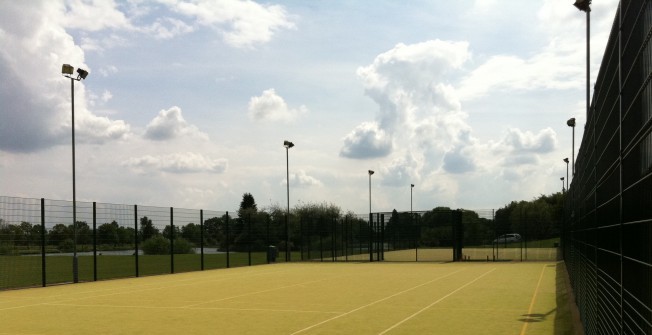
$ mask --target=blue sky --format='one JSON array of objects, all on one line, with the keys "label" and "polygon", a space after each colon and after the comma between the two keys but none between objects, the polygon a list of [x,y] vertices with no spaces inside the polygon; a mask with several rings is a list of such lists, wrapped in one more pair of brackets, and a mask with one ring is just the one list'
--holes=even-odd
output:
[{"label": "blue sky", "polygon": [[[576,142],[579,147],[585,118],[585,14],[574,8],[572,0],[522,1],[293,1],[261,2],[225,0],[79,1],[0,1],[0,78],[0,195],[72,200],[70,81],[60,75],[61,64],[67,63],[90,71],[87,80],[75,84],[77,200],[227,210],[236,210],[245,191],[253,194],[259,206],[286,205],[286,159],[283,140],[296,143],[289,153],[291,206],[311,202],[327,202],[361,214],[369,210],[368,169],[377,171],[372,177],[373,211],[410,210],[410,184],[414,184],[414,210],[426,210],[438,206],[475,209],[499,208],[513,200],[527,200],[560,190],[566,167],[561,159],[571,156],[571,131],[564,122],[571,117],[577,117]],[[595,2],[592,14],[592,79],[596,77],[617,6],[616,0]]]}]

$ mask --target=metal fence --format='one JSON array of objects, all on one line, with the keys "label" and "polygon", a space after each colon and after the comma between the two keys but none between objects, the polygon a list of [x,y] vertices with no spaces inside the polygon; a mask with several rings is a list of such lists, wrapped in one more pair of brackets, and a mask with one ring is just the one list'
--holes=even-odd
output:
[{"label": "metal fence", "polygon": [[[285,212],[243,211],[235,215],[226,212],[165,207],[77,202],[77,223],[73,225],[72,202],[55,200],[17,198],[0,196],[0,289],[89,281],[265,264],[272,262],[305,261],[333,262],[352,261],[438,262],[461,261],[554,260],[558,257],[555,231],[546,230],[544,235],[535,227],[545,226],[537,217],[530,215],[512,215],[510,223],[493,220],[493,211],[476,211],[441,209],[422,212],[316,215],[304,214],[287,216]],[[500,239],[516,229],[520,232],[518,240]]]},{"label": "metal fence", "polygon": [[581,145],[575,165],[575,171],[565,207],[564,256],[586,334],[652,334],[652,84],[652,47],[649,42],[652,35],[652,0],[622,0],[618,9],[596,83]]}]

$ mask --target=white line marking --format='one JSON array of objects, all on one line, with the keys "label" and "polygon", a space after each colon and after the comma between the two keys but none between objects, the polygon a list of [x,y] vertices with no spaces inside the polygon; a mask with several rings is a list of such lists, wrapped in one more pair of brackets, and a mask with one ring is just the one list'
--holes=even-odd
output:
[{"label": "white line marking", "polygon": [[334,317],[328,319],[307,327],[299,330],[289,335],[295,335],[319,326],[326,323],[348,315],[358,311],[365,308],[389,299],[394,297],[421,287],[450,276],[466,269],[464,268],[457,271],[436,278],[426,282],[407,289],[375,301],[365,305],[361,306],[350,311]]},{"label": "white line marking", "polygon": [[[537,285],[531,301],[531,303],[528,310],[528,315],[531,315],[539,289],[543,276],[545,268],[548,266],[544,265],[541,271]],[[524,335],[526,332],[529,322],[527,322],[527,321],[523,323],[522,330],[521,329],[520,335]]]},{"label": "white line marking", "polygon": [[479,276],[473,280],[446,295],[411,315],[395,324],[382,332],[378,334],[380,335],[385,334],[395,328],[416,316],[426,310],[450,296],[470,285],[477,281],[488,274],[494,271],[497,268],[494,268]]}]

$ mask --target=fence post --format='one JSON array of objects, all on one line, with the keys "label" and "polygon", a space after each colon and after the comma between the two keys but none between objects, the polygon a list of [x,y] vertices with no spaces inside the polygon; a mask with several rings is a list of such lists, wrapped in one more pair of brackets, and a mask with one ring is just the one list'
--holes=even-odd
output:
[{"label": "fence post", "polygon": [[94,281],[97,281],[97,241],[96,208],[96,202],[93,202],[93,212],[92,216],[93,224],[93,275]]},{"label": "fence post", "polygon": [[332,226],[331,233],[331,251],[332,261],[335,262],[336,258],[336,236],[337,238],[336,229],[335,220],[332,216],[331,219],[331,228]]},{"label": "fence post", "polygon": [[204,231],[203,222],[204,224],[203,215],[203,209],[201,209],[200,212],[200,248],[201,257],[200,255],[201,268],[202,272],[204,269]]},{"label": "fence post", "polygon": [[229,215],[227,210],[226,215],[226,267],[229,268],[230,266],[230,254],[229,249],[230,251],[229,242],[230,236],[229,225]]},{"label": "fence post", "polygon": [[285,222],[286,250],[286,262],[289,262],[290,260],[290,246],[289,227],[289,216],[287,213],[285,216]]},{"label": "fence post", "polygon": [[174,274],[174,233],[173,214],[173,207],[170,207],[170,273]]},{"label": "fence post", "polygon": [[385,227],[384,222],[385,224],[384,218],[384,214],[381,214],[380,217],[380,232],[381,240],[380,238],[381,247],[380,249],[381,251],[379,260],[384,261],[385,241],[385,234],[384,236],[385,231]]},{"label": "fence post", "polygon": [[304,259],[304,242],[305,244],[304,235],[304,231],[303,224],[304,218],[303,216],[299,216],[300,228],[300,260],[303,261]]},{"label": "fence post", "polygon": [[45,203],[44,198],[41,198],[41,204],[40,202],[41,212],[41,254],[42,260],[41,258],[42,281],[42,286],[45,287],[46,285],[46,255],[45,222]]},{"label": "fence post", "polygon": [[369,213],[369,229],[368,233],[369,235],[368,237],[369,241],[368,246],[369,250],[369,261],[372,262],[373,262],[373,238],[372,240],[373,232],[373,214],[371,213]]},{"label": "fence post", "polygon": [[252,241],[251,232],[251,215],[249,212],[248,216],[247,225],[247,235],[248,255],[248,265],[250,266],[252,265],[251,254]]},{"label": "fence post", "polygon": [[139,278],[139,259],[138,238],[138,214],[137,205],[134,205],[134,235],[135,251],[134,256],[135,254],[135,276]]}]

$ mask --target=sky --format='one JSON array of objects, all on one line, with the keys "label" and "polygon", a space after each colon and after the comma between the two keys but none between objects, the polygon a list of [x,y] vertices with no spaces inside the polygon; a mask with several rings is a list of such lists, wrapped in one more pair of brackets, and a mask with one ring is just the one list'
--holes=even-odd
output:
[{"label": "sky", "polygon": [[[0,196],[72,200],[71,80],[61,75],[62,63],[89,71],[87,79],[74,83],[75,114],[76,196],[78,201],[236,211],[244,193],[252,193],[259,208],[287,207],[286,174],[289,170],[290,206],[325,202],[356,213],[398,210],[427,210],[440,206],[471,209],[497,209],[513,202],[562,191],[560,177],[567,176],[563,158],[572,156],[572,130],[565,123],[571,117],[578,119],[575,136],[577,153],[585,122],[586,56],[586,14],[573,7],[573,0],[348,1],[124,0],[44,0],[24,1],[0,0]],[[591,83],[595,82],[618,4],[616,0],[594,1],[591,14]],[[296,144],[285,155],[284,139]]]}]

